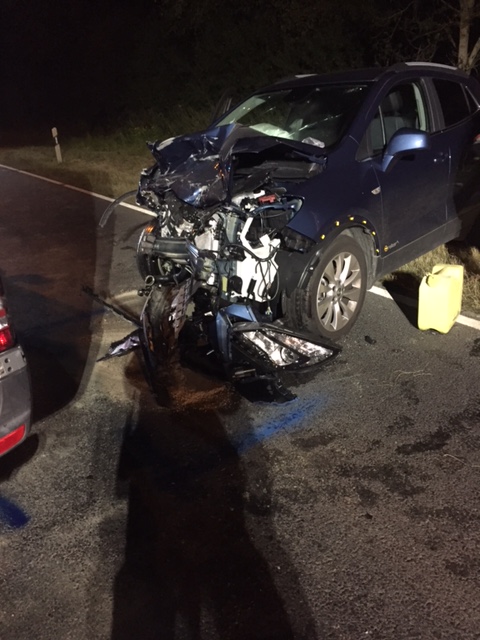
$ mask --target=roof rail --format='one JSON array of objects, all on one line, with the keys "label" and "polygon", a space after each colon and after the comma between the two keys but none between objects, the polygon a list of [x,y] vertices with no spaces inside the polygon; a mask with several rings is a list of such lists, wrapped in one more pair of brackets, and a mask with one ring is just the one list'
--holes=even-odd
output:
[{"label": "roof rail", "polygon": [[457,67],[438,63],[418,61],[410,61],[406,62],[401,62],[393,64],[389,68],[393,70],[401,70],[401,69],[405,70],[405,68],[418,66],[452,70],[457,71],[462,71]]},{"label": "roof rail", "polygon": [[298,74],[284,77],[274,82],[274,84],[279,84],[285,82],[303,78],[308,77],[312,77],[317,75],[319,74],[311,73],[307,73],[305,74]]}]

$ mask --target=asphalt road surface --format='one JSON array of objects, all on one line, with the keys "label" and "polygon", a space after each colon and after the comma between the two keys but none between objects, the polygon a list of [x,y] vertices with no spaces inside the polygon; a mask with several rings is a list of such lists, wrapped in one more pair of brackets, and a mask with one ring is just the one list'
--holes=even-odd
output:
[{"label": "asphalt road surface", "polygon": [[185,410],[174,414],[153,404],[135,355],[98,362],[108,345],[131,331],[129,322],[107,311],[82,292],[85,285],[130,310],[139,304],[130,293],[139,284],[134,267],[134,246],[144,215],[131,210],[120,211],[101,232],[96,226],[106,201],[0,168],[1,269],[5,275],[12,311],[30,362],[35,406],[34,434],[18,449],[0,460],[0,639],[5,640],[134,640],[363,640],[471,640],[480,638],[480,331],[456,324],[448,335],[418,331],[395,302],[368,293],[364,311],[337,360],[315,375],[290,380],[298,399],[286,404],[253,403],[234,395],[229,406],[214,410]]}]

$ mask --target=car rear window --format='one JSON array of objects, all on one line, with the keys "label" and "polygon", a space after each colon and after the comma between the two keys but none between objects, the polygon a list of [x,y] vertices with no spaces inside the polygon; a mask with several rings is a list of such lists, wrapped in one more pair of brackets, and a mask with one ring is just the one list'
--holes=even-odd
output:
[{"label": "car rear window", "polygon": [[443,112],[445,127],[451,127],[469,116],[472,111],[472,105],[467,100],[466,93],[462,84],[454,81],[439,79],[434,79],[433,81],[440,103]]}]

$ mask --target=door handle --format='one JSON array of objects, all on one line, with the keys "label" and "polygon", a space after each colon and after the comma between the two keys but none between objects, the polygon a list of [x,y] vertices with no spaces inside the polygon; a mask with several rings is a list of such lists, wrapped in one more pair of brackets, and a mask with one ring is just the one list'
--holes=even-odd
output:
[{"label": "door handle", "polygon": [[449,157],[449,155],[447,152],[443,152],[443,150],[441,153],[440,151],[436,157],[434,157],[434,162],[437,163],[442,163],[446,161]]}]

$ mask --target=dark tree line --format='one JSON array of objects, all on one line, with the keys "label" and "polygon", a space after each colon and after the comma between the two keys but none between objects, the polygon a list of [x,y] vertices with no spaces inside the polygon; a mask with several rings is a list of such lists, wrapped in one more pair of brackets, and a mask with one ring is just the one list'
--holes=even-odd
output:
[{"label": "dark tree line", "polygon": [[406,59],[430,60],[457,65],[474,73],[480,58],[480,0],[361,0],[317,0],[308,3],[303,0],[196,0],[60,0],[2,0],[0,11],[0,79],[3,90],[0,105],[0,126],[34,126],[45,121],[81,125],[89,129],[95,124],[114,125],[133,114],[162,112],[180,104],[196,107],[212,103],[228,86],[243,94],[258,86],[295,73],[320,72],[344,68],[387,64]]}]

